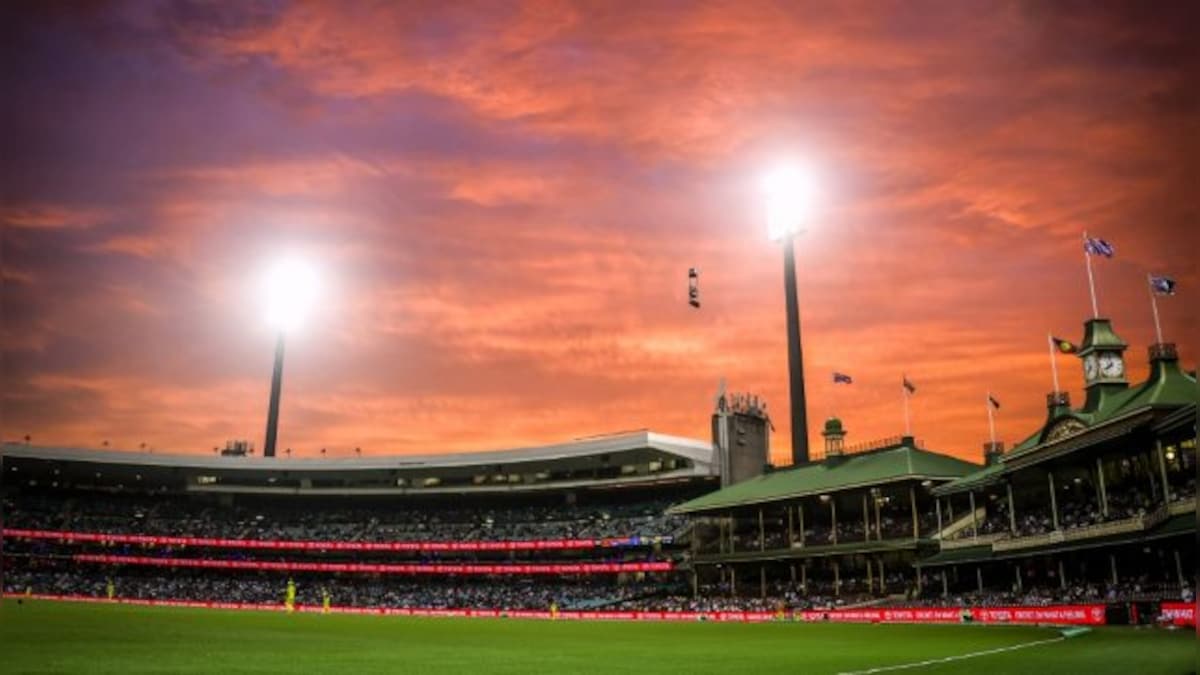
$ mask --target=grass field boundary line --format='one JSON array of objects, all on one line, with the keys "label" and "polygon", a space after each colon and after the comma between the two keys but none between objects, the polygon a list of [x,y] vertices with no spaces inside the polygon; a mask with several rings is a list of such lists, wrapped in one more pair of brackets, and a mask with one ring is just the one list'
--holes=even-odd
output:
[{"label": "grass field boundary line", "polygon": [[837,675],[871,675],[877,673],[896,671],[964,660],[1038,646],[1060,642],[1066,640],[1065,635],[1054,638],[1034,641],[963,654],[915,662],[871,668],[860,670],[842,672]]}]

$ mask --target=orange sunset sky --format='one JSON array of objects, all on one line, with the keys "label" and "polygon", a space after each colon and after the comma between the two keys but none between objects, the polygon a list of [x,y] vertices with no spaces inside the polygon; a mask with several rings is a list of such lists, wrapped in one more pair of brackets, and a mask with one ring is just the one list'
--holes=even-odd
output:
[{"label": "orange sunset sky", "polygon": [[[1179,282],[1179,295],[1160,300],[1163,328],[1190,371],[1196,364],[1198,46],[1185,27],[1200,25],[1196,3],[990,2],[304,2],[7,4],[1,9],[4,149],[0,152],[2,437],[34,442],[204,453],[237,437],[262,445],[273,343],[256,294],[263,266],[283,252],[318,260],[324,282],[322,305],[288,344],[279,446],[297,454],[428,453],[504,448],[637,428],[705,439],[717,380],[764,397],[774,413],[773,457],[790,458],[781,252],[767,238],[758,178],[779,159],[799,158],[818,176],[820,198],[797,254],[812,443],[827,414],[843,416],[853,443],[902,432],[901,373],[915,382],[914,433],[934,449],[977,460],[987,435],[986,391],[999,398],[998,435],[1011,445],[1040,424],[1051,385],[1046,332],[1078,340],[1090,309],[1080,236],[1084,229],[1115,244],[1115,258],[1095,261],[1100,309],[1128,342],[1131,375],[1142,378],[1153,327],[1145,274],[1168,273]],[[1059,375],[1079,404],[1083,377],[1077,359],[1062,356]],[[686,306],[686,273],[700,267],[704,307]],[[834,369],[854,376],[853,386],[832,387]]]}]

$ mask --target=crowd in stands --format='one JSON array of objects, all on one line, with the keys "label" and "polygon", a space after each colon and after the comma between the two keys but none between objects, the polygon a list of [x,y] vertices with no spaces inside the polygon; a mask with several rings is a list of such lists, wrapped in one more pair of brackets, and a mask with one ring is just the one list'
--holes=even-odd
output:
[{"label": "crowd in stands", "polygon": [[276,505],[259,508],[227,507],[162,496],[152,498],[127,496],[102,498],[91,495],[84,500],[23,496],[19,502],[8,499],[4,505],[6,527],[16,528],[172,536],[259,539],[353,541],[499,541],[541,539],[599,539],[637,536],[644,538],[676,536],[686,525],[686,518],[664,514],[669,502],[661,500],[595,505],[534,505],[506,508],[476,508],[439,504],[369,508],[286,508]]},{"label": "crowd in stands", "polygon": [[[807,546],[819,546],[863,542],[868,536],[866,527],[860,515],[837,522],[835,539],[834,529],[830,524],[818,523],[807,523],[802,534],[798,529],[792,533],[794,540],[790,546],[798,546],[802,543]],[[871,514],[869,538],[875,540],[912,539],[913,535],[911,512],[891,511],[881,511],[878,523]],[[773,524],[772,528],[764,531],[765,550],[789,548],[787,529],[779,529],[778,524]],[[760,543],[756,526],[752,531],[741,532],[734,537],[735,550],[743,551],[759,549]],[[926,513],[918,515],[918,532],[920,537],[930,537],[937,531],[935,514]]]},{"label": "crowd in stands", "polygon": [[[1094,494],[1060,496],[1057,502],[1058,510],[1058,522],[1060,530],[1071,530],[1146,515],[1161,507],[1160,503],[1140,487],[1127,487],[1106,492],[1107,514]],[[1035,506],[1018,506],[1015,520],[1017,536],[1027,536],[1048,533],[1056,528],[1049,503]],[[987,514],[978,522],[978,535],[1009,533],[1011,528],[1007,499],[995,499],[987,506]],[[1195,499],[1195,480],[1191,479],[1172,494],[1173,501]],[[969,526],[953,534],[953,538],[965,538],[973,536],[973,530]]]},{"label": "crowd in stands", "polygon": [[1001,591],[992,590],[952,593],[943,597],[940,592],[926,588],[929,592],[917,598],[889,601],[894,605],[938,607],[977,606],[1045,606],[1067,604],[1109,603],[1143,601],[1180,600],[1191,602],[1195,597],[1189,585],[1128,580],[1117,584],[1101,583],[1068,584],[1065,588],[1061,586],[1049,586]]},{"label": "crowd in stands", "polygon": [[[646,584],[618,585],[610,580],[600,579],[576,582],[497,578],[413,581],[378,577],[295,576],[298,605],[320,605],[327,591],[333,605],[364,607],[459,609],[546,610],[553,603],[563,609],[585,609],[608,606],[652,591]],[[5,571],[4,588],[5,593],[23,593],[106,597],[108,582],[112,581],[116,597],[149,600],[173,600],[268,604],[283,603],[288,578],[278,575],[239,574],[232,575],[198,571],[183,571],[167,574],[95,568],[68,567],[22,568]]]}]

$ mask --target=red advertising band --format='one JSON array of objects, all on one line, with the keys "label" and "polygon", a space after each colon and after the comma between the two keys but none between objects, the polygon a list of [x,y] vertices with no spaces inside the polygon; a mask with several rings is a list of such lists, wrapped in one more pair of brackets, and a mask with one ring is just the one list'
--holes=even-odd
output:
[{"label": "red advertising band", "polygon": [[597,539],[569,539],[490,541],[410,541],[376,542],[265,540],[98,533],[4,528],[2,532],[5,537],[24,539],[59,540],[67,542],[94,542],[164,546],[189,546],[223,548],[282,550],[394,551],[503,551],[588,549],[602,547],[635,546],[652,543],[655,539],[634,537]]},{"label": "red advertising band", "polygon": [[380,574],[456,574],[473,575],[496,574],[585,574],[643,572],[666,572],[673,570],[673,562],[623,563],[493,564],[444,564],[329,563],[286,561],[213,560],[209,559],[83,554],[72,555],[73,561],[99,564],[222,569],[261,570],[296,572],[346,572]]},{"label": "red advertising band", "polygon": [[1182,602],[1162,602],[1160,606],[1162,619],[1167,622],[1175,625],[1196,627],[1196,605],[1192,603]]},{"label": "red advertising band", "polygon": [[1035,607],[1019,606],[1014,607],[934,608],[847,609],[825,611],[813,610],[796,613],[796,617],[809,622],[896,623],[960,623],[967,614],[973,623],[1002,624],[1106,625],[1106,607],[1103,603],[1082,605],[1059,605]]},{"label": "red advertising band", "polygon": [[[959,623],[966,612],[974,622],[985,623],[1103,625],[1105,621],[1105,605],[1062,605],[1040,607],[934,608],[908,608],[814,611],[796,612],[790,615],[763,611],[678,612],[638,611],[561,611],[556,614],[558,620],[698,621],[737,622],[763,622],[790,618],[806,621],[919,623]],[[544,610],[384,608],[331,606],[328,613],[346,614],[439,617],[460,617],[553,619],[556,615]],[[41,600],[238,610],[285,611],[286,607],[279,603],[251,603],[207,601],[151,600],[119,598],[111,600],[89,596],[25,594],[4,593],[5,598]],[[322,613],[325,609],[315,605],[296,605],[295,612]],[[1177,603],[1163,603],[1165,607]]]}]

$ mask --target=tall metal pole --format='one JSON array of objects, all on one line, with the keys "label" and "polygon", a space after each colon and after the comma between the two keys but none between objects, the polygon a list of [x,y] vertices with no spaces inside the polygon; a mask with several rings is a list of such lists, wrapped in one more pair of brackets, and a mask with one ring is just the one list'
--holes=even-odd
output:
[{"label": "tall metal pole", "polygon": [[285,333],[281,330],[278,334],[276,345],[266,433],[266,437],[263,452],[263,457],[274,457],[276,444],[281,388],[285,338]]},{"label": "tall metal pole", "polygon": [[803,366],[794,249],[794,237],[789,236],[784,241],[784,261],[785,293],[788,337],[789,389],[790,401],[792,461],[795,465],[807,463],[809,459],[805,389],[803,374]]}]

